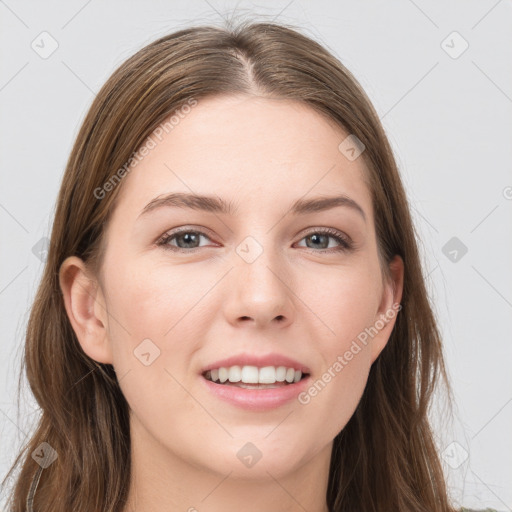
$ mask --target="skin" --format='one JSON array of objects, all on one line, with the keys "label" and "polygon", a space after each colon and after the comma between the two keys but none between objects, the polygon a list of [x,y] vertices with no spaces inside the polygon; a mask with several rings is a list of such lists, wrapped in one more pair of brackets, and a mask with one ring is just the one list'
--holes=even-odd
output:
[{"label": "skin", "polygon": [[[328,511],[325,500],[332,440],[352,416],[365,388],[370,367],[387,343],[397,315],[392,318],[307,405],[294,400],[276,409],[255,413],[225,403],[204,389],[199,372],[207,364],[243,351],[258,354],[277,352],[309,365],[313,382],[349,349],[354,339],[402,299],[403,263],[398,256],[390,263],[391,279],[384,280],[379,265],[371,196],[363,178],[365,167],[362,157],[350,162],[337,148],[348,134],[302,103],[245,96],[203,98],[123,180],[120,198],[107,230],[108,245],[100,279],[90,273],[82,260],[70,256],[61,266],[60,281],[70,322],[85,353],[98,362],[113,364],[130,409],[133,469],[129,503],[125,510],[272,511]],[[210,194],[239,203],[240,212],[235,216],[176,208],[160,208],[138,218],[144,206],[155,197],[170,192]],[[287,213],[295,199],[335,195],[342,192],[357,202],[367,215],[366,223],[356,211],[344,206],[294,217]],[[182,225],[205,232],[206,236],[187,241],[178,237],[166,243],[190,252],[174,252],[154,244],[162,235]],[[333,228],[352,238],[357,250],[333,252],[341,246],[333,237],[315,242],[310,235],[323,228]],[[147,337],[160,349],[160,355],[147,367],[134,356],[134,350]],[[258,241],[264,252],[250,264],[235,251],[248,235]],[[249,469],[237,459],[237,453],[249,440],[263,453],[261,459]]]}]

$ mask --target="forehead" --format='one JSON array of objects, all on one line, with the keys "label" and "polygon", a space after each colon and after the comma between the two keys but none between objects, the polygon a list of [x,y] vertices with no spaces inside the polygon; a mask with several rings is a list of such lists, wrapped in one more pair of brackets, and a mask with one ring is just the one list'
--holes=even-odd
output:
[{"label": "forehead", "polygon": [[153,148],[123,178],[121,194],[118,203],[119,214],[136,218],[147,203],[157,196],[171,192],[182,192],[209,195],[213,194],[241,205],[240,214],[244,208],[271,208],[277,204],[290,204],[301,197],[341,193],[348,195],[371,212],[370,195],[365,182],[366,167],[362,158],[350,161],[337,148],[349,134],[331,120],[300,102],[245,96],[202,98],[186,113],[174,118],[165,131],[160,129],[157,136],[151,135]]}]

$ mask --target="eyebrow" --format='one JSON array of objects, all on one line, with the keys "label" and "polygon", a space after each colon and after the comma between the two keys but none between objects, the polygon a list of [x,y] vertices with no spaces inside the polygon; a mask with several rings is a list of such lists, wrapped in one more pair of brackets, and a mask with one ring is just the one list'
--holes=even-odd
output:
[{"label": "eyebrow", "polygon": [[[150,212],[163,207],[167,207],[184,208],[207,212],[224,214],[233,216],[237,214],[238,210],[238,205],[232,202],[228,202],[219,197],[185,193],[171,193],[161,196],[155,197],[144,207],[139,216],[140,217]],[[294,202],[290,210],[293,215],[303,215],[315,212],[325,211],[337,207],[347,207],[359,213],[366,223],[366,215],[363,209],[356,201],[345,195],[335,196],[320,197],[309,199],[300,199]]]}]

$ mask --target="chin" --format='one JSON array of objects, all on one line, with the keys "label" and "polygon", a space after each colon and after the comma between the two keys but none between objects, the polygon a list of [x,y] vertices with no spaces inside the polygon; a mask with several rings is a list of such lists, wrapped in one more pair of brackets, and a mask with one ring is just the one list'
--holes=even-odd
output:
[{"label": "chin", "polygon": [[223,448],[219,442],[217,453],[212,452],[208,463],[217,458],[216,471],[225,475],[231,472],[230,477],[245,479],[261,479],[268,480],[271,475],[277,478],[286,475],[307,461],[306,453],[302,453],[297,447],[306,446],[302,440],[277,435],[277,429],[273,433],[271,429],[262,434],[260,429],[254,431],[255,435],[251,437],[249,432],[241,438],[231,439],[229,443],[225,443]]}]

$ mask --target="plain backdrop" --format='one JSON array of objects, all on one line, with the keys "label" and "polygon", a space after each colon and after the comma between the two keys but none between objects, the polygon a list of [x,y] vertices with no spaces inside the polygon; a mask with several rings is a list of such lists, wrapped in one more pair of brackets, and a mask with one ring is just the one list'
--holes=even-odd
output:
[{"label": "plain backdrop", "polygon": [[176,1],[0,1],[0,153],[1,163],[0,218],[1,233],[0,298],[1,329],[0,356],[0,478],[4,477],[24,439],[30,434],[40,411],[25,384],[19,411],[15,399],[28,312],[43,269],[44,237],[49,237],[56,197],[67,159],[79,127],[97,91],[117,66],[148,42],[185,26],[220,22],[224,16],[292,24],[327,47],[351,70],[370,96],[389,136],[412,207],[433,305],[438,316],[444,340],[448,369],[456,395],[456,420],[451,428],[443,424],[444,410],[434,403],[432,417],[452,496],[457,503],[476,508],[493,507],[501,511],[512,511],[512,346],[511,340],[512,300],[512,6],[510,0],[431,2],[421,0],[365,1],[293,0],[259,3],[214,0]]}]

